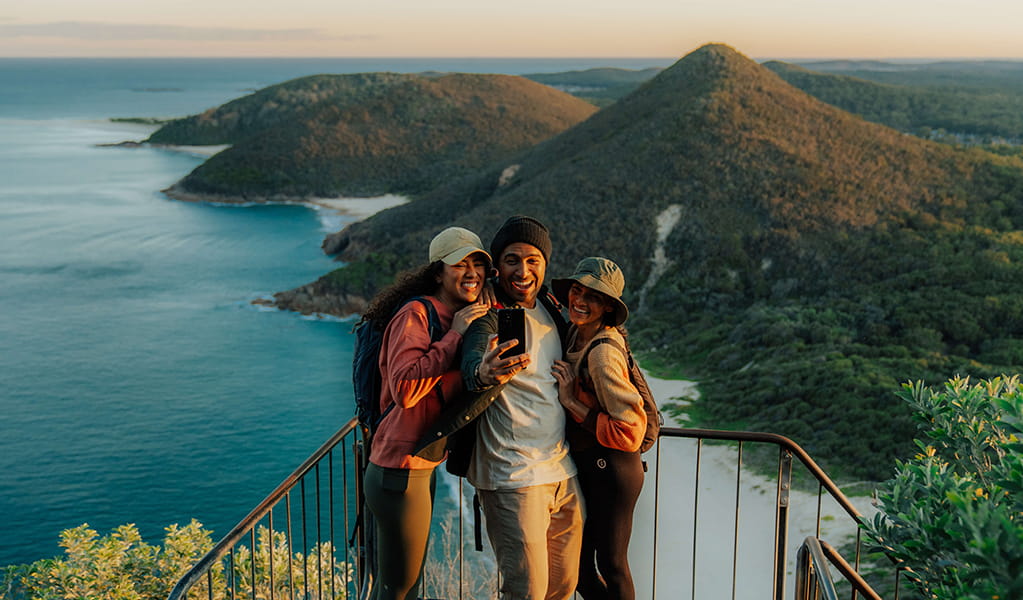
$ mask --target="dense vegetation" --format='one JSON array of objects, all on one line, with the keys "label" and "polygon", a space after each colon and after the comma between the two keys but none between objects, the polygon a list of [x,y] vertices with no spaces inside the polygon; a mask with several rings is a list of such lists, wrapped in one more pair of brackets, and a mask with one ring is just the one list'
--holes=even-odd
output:
[{"label": "dense vegetation", "polygon": [[[905,454],[913,434],[909,412],[890,392],[904,379],[943,380],[958,373],[987,376],[1023,366],[1023,294],[1019,285],[1023,255],[1023,162],[977,150],[958,150],[871,124],[804,94],[761,66],[722,45],[701,48],[584,123],[486,171],[449,183],[411,202],[345,230],[332,242],[350,266],[321,280],[322,290],[365,296],[394,269],[411,265],[434,232],[451,223],[467,226],[487,239],[509,214],[539,215],[552,229],[555,245],[549,275],[568,272],[579,258],[597,253],[618,260],[629,277],[629,302],[638,309],[631,326],[648,364],[679,365],[703,383],[704,399],[696,408],[701,425],[772,430],[795,438],[827,466],[857,477],[884,478],[893,457]],[[519,167],[511,179],[500,175],[511,165]],[[664,252],[665,263],[653,267],[658,252]],[[658,217],[667,225],[658,236]]]},{"label": "dense vegetation", "polygon": [[540,142],[589,117],[596,109],[590,103],[516,76],[455,74],[432,77],[390,74],[310,76],[269,88],[202,114],[170,123],[150,137],[150,143],[233,144],[230,148],[212,157],[176,185],[179,191],[256,199],[277,196],[370,196],[388,193],[416,194]]},{"label": "dense vegetation", "polygon": [[[990,141],[1000,141],[1003,148],[1017,148],[1003,143],[1020,144],[1023,139],[1023,64],[1016,62],[963,62],[902,65],[872,61],[833,61],[800,65],[771,60],[763,64],[792,85],[830,104],[874,122],[925,138],[956,144],[978,145]],[[606,69],[530,75],[526,77],[571,93],[600,106],[605,106],[631,92],[658,73],[658,68],[640,70]]]},{"label": "dense vegetation", "polygon": [[813,71],[839,74],[884,83],[951,89],[970,89],[982,91],[1023,93],[1023,61],[989,60],[948,61],[920,63],[916,62],[902,63],[879,61],[828,60],[801,63],[802,66]]},{"label": "dense vegetation", "polygon": [[[64,551],[63,556],[23,565],[7,566],[0,574],[0,600],[57,600],[61,599],[118,600],[165,600],[177,581],[213,547],[211,532],[194,520],[186,526],[170,525],[162,545],[153,545],[144,541],[133,524],[123,525],[103,537],[86,524],[61,532],[60,544]],[[347,583],[352,577],[351,567],[338,557],[335,549],[330,542],[315,543],[307,553],[293,552],[282,532],[259,527],[254,548],[241,544],[231,553],[227,569],[222,564],[211,569],[211,577],[199,579],[189,596],[221,600],[240,598],[286,598],[296,590],[310,589],[314,591],[310,598],[341,600],[346,597]],[[317,594],[316,590],[327,590],[323,595]]]},{"label": "dense vegetation", "polygon": [[[1014,90],[1011,79],[998,79],[998,89],[967,87],[929,87],[918,85],[907,85],[900,78],[899,83],[880,83],[837,73],[826,74],[811,71],[801,67],[779,62],[769,62],[764,65],[793,85],[828,103],[872,121],[927,138],[937,135],[942,131],[981,139],[1001,138],[1018,144],[1023,138],[1023,85]],[[1023,83],[1023,69],[1017,74]]]},{"label": "dense vegetation", "polygon": [[913,584],[925,597],[940,600],[991,600],[1023,597],[1023,442],[1023,396],[1017,376],[970,383],[965,379],[953,379],[939,389],[930,389],[918,383],[905,385],[901,397],[911,406],[924,434],[916,443],[919,451],[913,458],[898,462],[894,477],[887,481],[879,498],[881,510],[867,529],[869,536],[891,558],[911,569],[916,580]]}]

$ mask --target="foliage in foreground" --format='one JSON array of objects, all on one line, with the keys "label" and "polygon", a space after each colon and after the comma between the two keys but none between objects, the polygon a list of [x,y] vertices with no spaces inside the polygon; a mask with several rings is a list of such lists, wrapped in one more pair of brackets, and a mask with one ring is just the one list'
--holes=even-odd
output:
[{"label": "foliage in foreground", "polygon": [[[198,521],[193,520],[187,526],[169,525],[162,547],[145,543],[134,524],[122,525],[106,536],[101,536],[86,524],[62,532],[60,544],[66,554],[62,557],[37,561],[31,564],[7,567],[0,577],[0,600],[102,599],[107,600],[164,600],[178,580],[204,555],[213,547],[211,535]],[[271,584],[276,597],[291,597],[291,589],[313,600],[345,598],[352,571],[347,564],[335,561],[333,546],[328,542],[312,548],[307,554],[291,553],[285,533],[259,527],[255,552],[245,546],[238,546],[226,568],[223,562],[214,565],[211,578],[203,577],[192,589],[188,597],[221,599],[237,597],[269,598]],[[212,581],[212,595],[207,589]]]},{"label": "foliage in foreground", "polygon": [[915,584],[926,597],[944,600],[998,600],[1023,597],[1023,392],[1018,377],[988,379],[971,385],[968,379],[954,378],[937,391],[918,383],[906,384],[900,396],[911,405],[927,439],[916,441],[920,451],[912,460],[897,462],[895,476],[887,482],[879,498],[881,511],[867,528],[868,533],[886,554],[910,568],[919,581]]}]

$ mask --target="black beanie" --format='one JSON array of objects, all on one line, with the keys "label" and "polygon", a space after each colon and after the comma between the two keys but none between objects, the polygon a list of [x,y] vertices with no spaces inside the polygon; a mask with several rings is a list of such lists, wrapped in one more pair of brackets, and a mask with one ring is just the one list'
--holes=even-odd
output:
[{"label": "black beanie", "polygon": [[509,218],[495,234],[490,247],[491,254],[496,262],[504,249],[509,245],[515,243],[524,243],[529,244],[539,249],[545,260],[549,262],[552,246],[548,230],[542,223],[532,217],[517,215]]}]

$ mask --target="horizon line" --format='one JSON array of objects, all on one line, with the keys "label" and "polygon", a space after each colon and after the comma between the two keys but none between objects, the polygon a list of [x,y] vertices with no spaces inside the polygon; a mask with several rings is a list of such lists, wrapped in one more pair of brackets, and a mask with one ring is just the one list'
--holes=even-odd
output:
[{"label": "horizon line", "polygon": [[[272,55],[262,56],[216,56],[173,55],[161,56],[114,56],[100,55],[92,56],[70,55],[10,56],[0,55],[0,60],[204,60],[425,60],[627,60],[632,61],[639,60],[676,61],[686,56],[489,56],[462,56],[458,55],[418,56],[287,56]],[[750,56],[752,60],[765,61],[805,62],[810,61],[848,61],[881,62],[894,61],[905,62],[948,61],[952,60],[976,62],[985,61],[1023,62],[1023,57],[969,56],[893,56],[879,57],[835,56],[811,56],[789,57],[767,56]]]}]

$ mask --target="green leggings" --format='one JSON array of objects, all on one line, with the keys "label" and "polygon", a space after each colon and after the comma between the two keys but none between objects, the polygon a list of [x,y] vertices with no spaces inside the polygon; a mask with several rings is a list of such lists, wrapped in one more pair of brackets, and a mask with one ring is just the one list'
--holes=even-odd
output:
[{"label": "green leggings", "polygon": [[401,469],[381,467],[370,463],[365,473],[364,484],[367,504],[374,517],[376,530],[376,565],[371,600],[417,600],[419,593],[429,536],[436,482],[434,469]]}]

